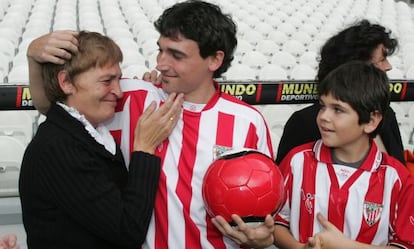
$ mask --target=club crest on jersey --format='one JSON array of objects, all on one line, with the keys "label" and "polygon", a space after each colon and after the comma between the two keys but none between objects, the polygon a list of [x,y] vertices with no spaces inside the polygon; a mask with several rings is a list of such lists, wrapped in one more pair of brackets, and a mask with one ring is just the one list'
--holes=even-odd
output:
[{"label": "club crest on jersey", "polygon": [[364,202],[363,211],[364,209],[364,218],[366,222],[369,226],[373,226],[376,222],[377,223],[381,216],[382,211],[383,209],[383,205],[381,204],[370,202]]},{"label": "club crest on jersey", "polygon": [[218,145],[214,145],[213,150],[213,159],[216,159],[224,153],[228,151],[232,150],[232,147],[222,146]]}]

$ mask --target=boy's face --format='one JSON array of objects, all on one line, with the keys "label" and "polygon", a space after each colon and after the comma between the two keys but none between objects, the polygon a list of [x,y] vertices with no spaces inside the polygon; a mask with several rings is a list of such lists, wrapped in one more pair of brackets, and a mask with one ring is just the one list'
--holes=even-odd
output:
[{"label": "boy's face", "polygon": [[95,127],[101,123],[108,120],[113,117],[118,99],[122,97],[122,93],[120,89],[119,82],[121,75],[120,65],[116,63],[114,64],[110,63],[101,68],[97,67],[94,67],[76,76],[73,80],[71,93],[68,97],[67,104],[77,109],[81,114],[85,115],[86,119]]},{"label": "boy's face", "polygon": [[366,148],[363,146],[367,146],[369,141],[369,136],[366,134],[372,131],[367,129],[367,124],[358,124],[359,118],[358,114],[348,103],[340,101],[330,94],[320,96],[320,100],[321,108],[317,116],[317,122],[323,142],[326,146],[336,148],[334,149],[351,152],[356,151],[350,154],[359,154],[359,149],[366,153]]},{"label": "boy's face", "polygon": [[217,64],[214,56],[210,56],[204,59],[200,55],[198,44],[194,41],[180,36],[176,39],[172,39],[168,37],[160,36],[159,40],[158,40],[159,52],[157,56],[157,65],[156,69],[160,71],[162,86],[165,91],[169,93],[173,92],[184,93],[185,95],[185,100],[196,103],[206,103],[215,91],[213,83],[213,72],[217,69],[216,64]]}]

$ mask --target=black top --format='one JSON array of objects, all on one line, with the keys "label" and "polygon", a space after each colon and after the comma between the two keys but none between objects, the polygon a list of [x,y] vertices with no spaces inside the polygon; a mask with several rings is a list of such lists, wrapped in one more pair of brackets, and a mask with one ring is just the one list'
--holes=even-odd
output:
[{"label": "black top", "polygon": [[20,173],[19,188],[22,206],[23,222],[27,235],[28,248],[54,248],[83,248],[87,249],[96,248],[102,249],[109,248],[138,248],[144,241],[153,210],[155,198],[160,172],[160,159],[156,156],[141,152],[133,152],[128,172],[121,153],[118,147],[116,154],[112,155],[87,132],[83,124],[74,118],[59,106],[54,103],[48,113],[46,121],[41,124],[36,134],[27,148],[23,160]]},{"label": "black top", "polygon": [[[299,145],[318,140],[321,136],[316,122],[316,118],[319,111],[319,104],[314,104],[293,113],[286,123],[283,134],[280,141],[277,154],[276,163],[279,164],[289,151]],[[382,125],[380,128],[379,134],[389,155],[393,156],[405,165],[403,153],[404,148],[402,142],[401,136],[395,113],[390,107],[385,114]]]}]

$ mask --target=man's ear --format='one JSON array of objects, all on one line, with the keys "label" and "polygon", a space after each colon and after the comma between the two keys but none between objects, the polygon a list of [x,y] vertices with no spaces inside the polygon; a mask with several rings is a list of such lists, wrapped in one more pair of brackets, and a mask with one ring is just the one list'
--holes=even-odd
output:
[{"label": "man's ear", "polygon": [[66,95],[70,95],[72,94],[74,90],[74,86],[73,85],[68,79],[67,75],[67,71],[65,70],[63,70],[58,72],[57,77],[59,84],[59,85],[62,90]]},{"label": "man's ear", "polygon": [[380,112],[376,111],[372,112],[371,111],[370,117],[370,121],[364,125],[364,131],[368,134],[374,131],[378,126],[383,118],[383,116]]},{"label": "man's ear", "polygon": [[219,51],[216,52],[215,55],[210,56],[209,69],[213,72],[214,72],[222,65],[224,57],[224,52],[219,50]]}]

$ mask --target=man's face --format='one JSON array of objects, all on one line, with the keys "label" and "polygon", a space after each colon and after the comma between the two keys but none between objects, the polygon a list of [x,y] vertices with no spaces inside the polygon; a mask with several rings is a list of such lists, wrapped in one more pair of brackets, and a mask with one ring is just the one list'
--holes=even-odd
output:
[{"label": "man's face", "polygon": [[385,72],[390,70],[392,69],[392,65],[390,63],[387,58],[387,50],[384,46],[383,44],[379,44],[374,50],[371,58],[371,62],[378,68]]},{"label": "man's face", "polygon": [[119,80],[121,76],[121,71],[118,63],[114,64],[108,64],[100,68],[98,67],[94,67],[74,77],[72,84],[73,85],[73,89],[67,100],[67,104],[78,110],[81,114],[85,115],[86,119],[95,127],[101,123],[108,120],[113,117],[117,103],[117,100],[123,96],[119,84]]},{"label": "man's face", "polygon": [[197,103],[206,103],[211,96],[212,90],[214,93],[213,76],[214,70],[216,70],[215,57],[210,55],[206,58],[202,58],[200,54],[198,44],[194,41],[179,35],[177,39],[161,36],[158,41],[159,51],[157,57],[157,65],[156,69],[160,71],[162,86],[165,91],[169,93],[173,92],[184,93],[186,101]]}]

